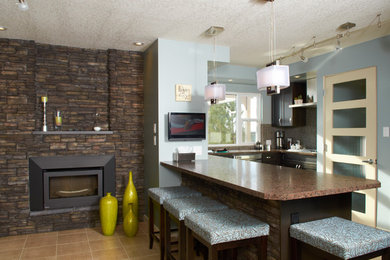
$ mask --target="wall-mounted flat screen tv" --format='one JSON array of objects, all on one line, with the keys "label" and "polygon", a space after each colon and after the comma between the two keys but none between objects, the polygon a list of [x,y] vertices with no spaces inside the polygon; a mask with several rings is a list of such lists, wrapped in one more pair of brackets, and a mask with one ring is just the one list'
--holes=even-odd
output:
[{"label": "wall-mounted flat screen tv", "polygon": [[201,140],[206,138],[206,113],[195,113],[173,112],[169,112],[168,115],[168,140]]}]

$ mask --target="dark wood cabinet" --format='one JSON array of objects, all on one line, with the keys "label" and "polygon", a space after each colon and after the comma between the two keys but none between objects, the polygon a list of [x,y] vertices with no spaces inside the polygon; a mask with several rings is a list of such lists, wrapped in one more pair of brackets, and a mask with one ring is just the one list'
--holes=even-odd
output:
[{"label": "dark wood cabinet", "polygon": [[296,108],[292,108],[288,107],[294,103],[294,98],[302,95],[304,103],[306,99],[306,83],[291,83],[290,87],[282,90],[280,94],[272,95],[272,126],[279,127],[304,126],[306,119],[306,114],[304,109]]},{"label": "dark wood cabinet", "polygon": [[262,161],[260,162],[264,163],[278,165],[282,164],[281,163],[281,154],[278,152],[266,152],[262,153]]},{"label": "dark wood cabinet", "polygon": [[316,156],[312,156],[304,155],[296,153],[283,153],[281,160],[281,165],[283,166],[296,168],[310,170],[316,171]]}]

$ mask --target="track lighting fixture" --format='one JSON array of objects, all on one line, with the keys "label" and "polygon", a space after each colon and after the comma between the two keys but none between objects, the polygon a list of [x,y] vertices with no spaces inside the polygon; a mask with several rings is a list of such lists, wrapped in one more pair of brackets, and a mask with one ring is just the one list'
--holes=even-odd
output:
[{"label": "track lighting fixture", "polygon": [[335,50],[338,51],[342,50],[341,44],[341,40],[340,40],[343,36],[343,34],[337,34],[336,36],[336,40],[337,44],[336,45]]},{"label": "track lighting fixture", "polygon": [[26,0],[18,0],[17,7],[18,5],[19,10],[23,11],[27,11],[29,8],[28,4]]},{"label": "track lighting fixture", "polygon": [[378,19],[377,23],[377,27],[380,28],[381,28],[382,24],[381,23],[381,14],[377,14],[377,19]]}]

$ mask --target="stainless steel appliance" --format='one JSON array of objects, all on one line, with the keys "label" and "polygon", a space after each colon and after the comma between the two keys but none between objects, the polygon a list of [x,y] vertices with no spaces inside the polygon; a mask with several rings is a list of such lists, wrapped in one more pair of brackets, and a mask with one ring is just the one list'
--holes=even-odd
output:
[{"label": "stainless steel appliance", "polygon": [[284,145],[284,132],[279,130],[275,132],[276,145],[276,149],[283,149]]}]

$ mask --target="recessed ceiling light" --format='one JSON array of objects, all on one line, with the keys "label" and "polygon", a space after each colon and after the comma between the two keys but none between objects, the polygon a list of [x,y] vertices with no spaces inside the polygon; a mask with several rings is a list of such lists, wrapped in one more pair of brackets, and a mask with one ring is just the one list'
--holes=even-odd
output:
[{"label": "recessed ceiling light", "polygon": [[142,42],[134,42],[133,44],[136,46],[142,46],[145,44]]},{"label": "recessed ceiling light", "polygon": [[0,26],[0,31],[4,31],[8,29],[7,28],[3,26]]},{"label": "recessed ceiling light", "polygon": [[296,75],[293,77],[297,79],[301,77],[300,75]]},{"label": "recessed ceiling light", "polygon": [[232,82],[234,80],[232,79],[228,79],[229,82]]}]

